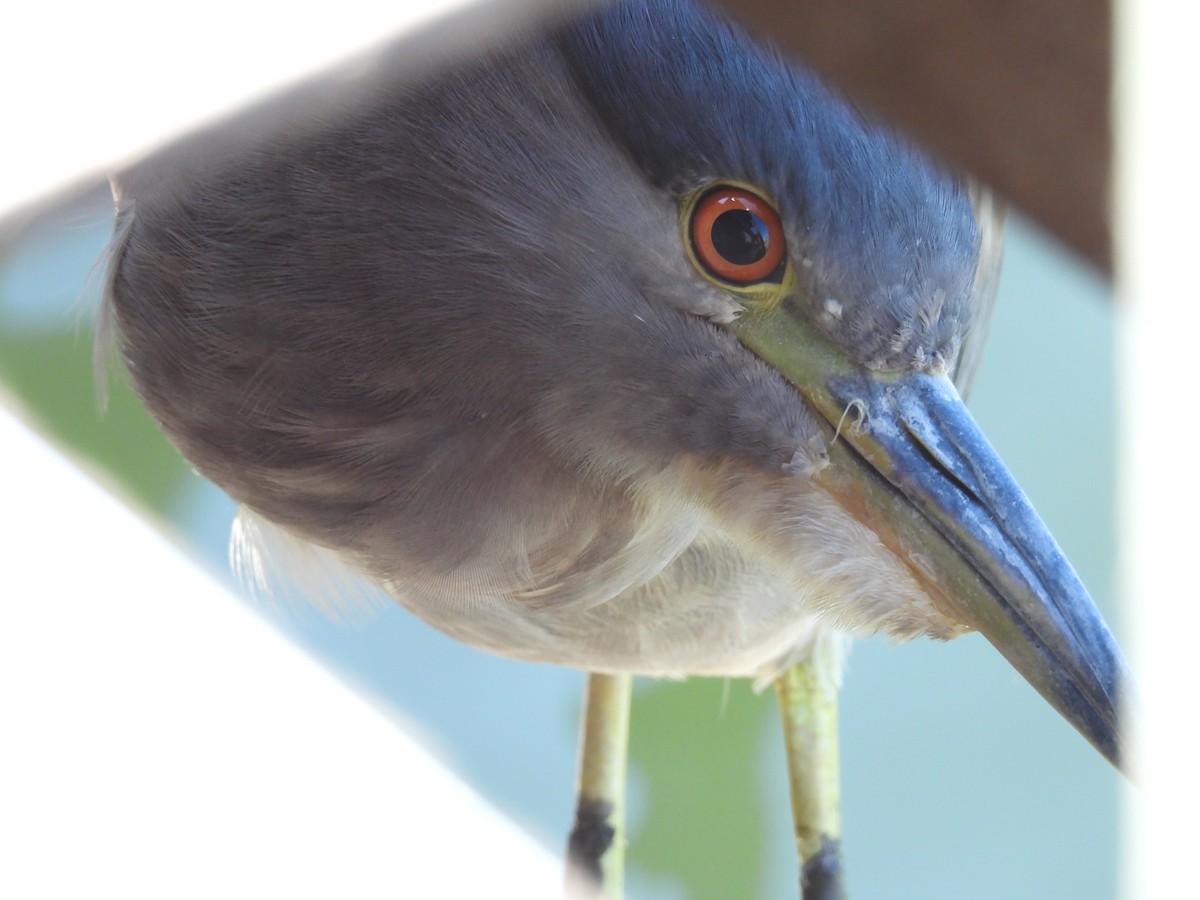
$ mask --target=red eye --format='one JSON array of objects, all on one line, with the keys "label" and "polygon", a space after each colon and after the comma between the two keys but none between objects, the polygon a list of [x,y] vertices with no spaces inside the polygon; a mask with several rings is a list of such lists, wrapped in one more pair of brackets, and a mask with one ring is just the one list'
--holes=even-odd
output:
[{"label": "red eye", "polygon": [[736,285],[748,285],[768,280],[779,272],[785,257],[785,241],[781,221],[772,206],[760,197],[746,189],[723,185],[711,191],[700,199],[693,210],[691,222],[691,241],[696,258],[713,276]]}]

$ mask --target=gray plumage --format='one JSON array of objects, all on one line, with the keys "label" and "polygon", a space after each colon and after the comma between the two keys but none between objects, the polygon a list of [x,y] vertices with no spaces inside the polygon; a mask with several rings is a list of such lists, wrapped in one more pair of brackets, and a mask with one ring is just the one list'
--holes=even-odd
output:
[{"label": "gray plumage", "polygon": [[401,79],[382,69],[359,78],[366,89],[342,109],[326,103],[308,122],[259,127],[252,137],[207,136],[173,147],[118,177],[120,212],[106,299],[134,385],[165,431],[197,468],[257,515],[337,554],[427,621],[461,639],[508,655],[592,669],[769,676],[814,638],[817,618],[836,631],[951,637],[967,627],[937,609],[906,567],[811,479],[826,463],[827,437],[798,391],[721,325],[740,314],[742,297],[703,278],[683,252],[679,204],[691,191],[724,178],[752,184],[777,202],[810,320],[859,364],[874,370],[952,371],[989,298],[973,289],[980,263],[981,232],[964,184],[842,104],[810,74],[766,50],[751,50],[738,30],[679,0],[649,0],[612,7],[473,60]]}]

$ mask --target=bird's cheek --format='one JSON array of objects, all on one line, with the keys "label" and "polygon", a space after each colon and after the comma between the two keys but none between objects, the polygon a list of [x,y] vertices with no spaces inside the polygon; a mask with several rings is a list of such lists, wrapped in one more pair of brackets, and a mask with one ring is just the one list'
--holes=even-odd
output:
[{"label": "bird's cheek", "polygon": [[900,641],[921,635],[950,639],[968,630],[948,617],[931,596],[930,585],[919,564],[901,555],[905,550],[861,498],[836,494],[826,488],[827,475],[834,464],[823,461],[818,471],[810,477],[787,474],[772,475],[738,466],[726,466],[717,478],[704,478],[710,492],[712,520],[749,554],[773,570],[794,592],[797,604],[819,615],[831,628],[863,636],[881,632]]},{"label": "bird's cheek", "polygon": [[987,591],[976,573],[957,567],[949,574],[936,564],[937,559],[953,552],[918,508],[908,503],[877,471],[865,465],[843,440],[834,440],[827,450],[828,464],[814,476],[814,483],[847,518],[872,536],[880,553],[886,555],[903,572],[906,587],[911,584],[922,599],[919,604],[926,620],[921,632],[935,638],[948,639],[973,630],[967,623],[961,604],[961,597]]},{"label": "bird's cheek", "polygon": [[[957,637],[971,630],[962,619],[928,557],[911,540],[910,524],[883,514],[869,493],[860,491],[857,479],[848,483],[841,476],[835,450],[831,462],[815,477],[816,494],[826,502],[809,502],[822,529],[808,539],[826,548],[826,569],[839,580],[839,589],[844,592],[837,618],[854,623],[852,629],[860,633],[883,633],[899,641],[923,635],[943,640]],[[811,560],[814,552],[809,548],[806,556]]]}]

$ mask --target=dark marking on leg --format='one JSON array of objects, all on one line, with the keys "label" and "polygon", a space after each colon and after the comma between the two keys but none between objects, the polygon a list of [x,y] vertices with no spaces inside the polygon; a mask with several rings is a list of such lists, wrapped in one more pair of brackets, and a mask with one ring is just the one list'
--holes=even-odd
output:
[{"label": "dark marking on leg", "polygon": [[801,870],[800,891],[802,900],[846,900],[846,896],[841,855],[840,840],[822,834],[820,850],[804,862]]},{"label": "dark marking on leg", "polygon": [[568,841],[568,864],[595,885],[602,884],[601,860],[613,844],[616,831],[610,820],[614,811],[613,803],[606,801],[580,798],[573,827]]}]

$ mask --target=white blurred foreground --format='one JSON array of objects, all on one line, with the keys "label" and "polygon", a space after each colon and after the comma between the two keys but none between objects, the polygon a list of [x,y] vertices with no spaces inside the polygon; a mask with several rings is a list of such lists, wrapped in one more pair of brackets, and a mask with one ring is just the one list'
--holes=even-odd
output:
[{"label": "white blurred foreground", "polygon": [[4,619],[0,634],[0,848],[0,897],[281,897],[548,898],[560,895],[560,864],[427,754],[393,722],[263,621],[154,530],[0,408]]}]

